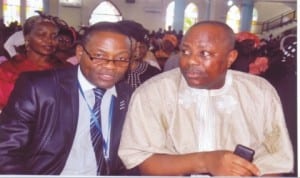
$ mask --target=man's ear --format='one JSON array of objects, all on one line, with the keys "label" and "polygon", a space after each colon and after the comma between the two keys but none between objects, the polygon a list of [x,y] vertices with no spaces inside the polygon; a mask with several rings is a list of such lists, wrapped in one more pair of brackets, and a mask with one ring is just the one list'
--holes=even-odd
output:
[{"label": "man's ear", "polygon": [[233,63],[234,63],[237,58],[238,54],[238,51],[235,49],[234,49],[230,51],[228,55],[227,66],[227,68],[230,68]]},{"label": "man's ear", "polygon": [[76,57],[80,63],[80,60],[81,62],[82,56],[84,51],[82,46],[78,44],[76,47]]}]

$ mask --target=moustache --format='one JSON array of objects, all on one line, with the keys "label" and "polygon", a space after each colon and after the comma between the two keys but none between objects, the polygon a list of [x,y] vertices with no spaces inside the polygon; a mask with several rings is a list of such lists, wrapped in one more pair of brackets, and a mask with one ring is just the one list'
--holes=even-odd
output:
[{"label": "moustache", "polygon": [[190,73],[204,76],[207,76],[207,74],[205,70],[199,67],[191,67],[187,69],[186,72],[186,73]]}]

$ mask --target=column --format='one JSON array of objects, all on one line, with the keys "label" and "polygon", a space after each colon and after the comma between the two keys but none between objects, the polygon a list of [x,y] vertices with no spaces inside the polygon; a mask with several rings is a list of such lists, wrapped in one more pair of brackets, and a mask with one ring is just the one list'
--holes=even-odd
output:
[{"label": "column", "polygon": [[23,24],[24,24],[24,23],[26,20],[26,7],[27,5],[25,0],[21,0],[20,3],[20,23]]},{"label": "column", "polygon": [[3,13],[3,0],[0,0],[0,8],[1,6],[0,11],[0,19],[3,19],[4,14]]},{"label": "column", "polygon": [[210,20],[211,8],[211,1],[213,0],[206,0],[206,5],[207,3],[206,8],[205,18],[203,19],[207,20]]},{"label": "column", "polygon": [[254,0],[242,0],[241,9],[241,22],[240,31],[250,31],[251,27],[253,12],[254,4]]},{"label": "column", "polygon": [[45,14],[49,14],[50,10],[49,9],[49,0],[43,0],[43,11]]},{"label": "column", "polygon": [[184,12],[186,4],[187,3],[183,0],[176,0],[174,1],[175,3],[174,12],[173,27],[176,31],[177,33],[179,30],[183,30],[184,20]]}]

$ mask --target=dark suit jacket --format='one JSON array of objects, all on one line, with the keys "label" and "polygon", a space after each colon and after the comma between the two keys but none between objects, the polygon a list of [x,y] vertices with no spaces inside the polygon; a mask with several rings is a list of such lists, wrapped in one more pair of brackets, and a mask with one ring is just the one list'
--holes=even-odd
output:
[{"label": "dark suit jacket", "polygon": [[[77,125],[79,106],[79,98],[77,74],[77,67],[71,67],[69,68],[38,72],[30,72],[20,75],[7,105],[3,110],[0,116],[0,173],[11,174],[60,174],[65,164],[73,142]],[[114,175],[125,174],[131,174],[125,168],[117,154],[123,124],[132,90],[125,82],[116,83],[117,97],[115,100],[114,113],[113,115],[111,137],[111,157],[106,174]]]}]

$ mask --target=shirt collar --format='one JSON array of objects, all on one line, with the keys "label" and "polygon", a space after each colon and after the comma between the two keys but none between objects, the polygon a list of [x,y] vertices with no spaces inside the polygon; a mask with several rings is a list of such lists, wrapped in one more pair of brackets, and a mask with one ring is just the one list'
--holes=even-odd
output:
[{"label": "shirt collar", "polygon": [[209,98],[215,98],[214,103],[219,111],[230,113],[237,103],[238,103],[234,97],[229,93],[228,92],[230,89],[232,85],[233,81],[232,71],[228,69],[226,76],[225,83],[223,87],[219,89],[213,89],[209,90],[205,89],[198,89],[189,87],[186,81],[182,75],[181,78],[179,92],[179,104],[181,104],[186,108],[192,107],[196,104],[198,106],[202,105],[206,103],[211,99]]},{"label": "shirt collar", "polygon": [[[85,92],[89,90],[93,90],[91,89],[96,88],[96,86],[86,79],[86,78],[83,74],[80,68],[80,65],[78,68],[78,72],[77,76],[78,80],[83,92]],[[115,86],[112,87],[106,90],[105,94],[115,95],[113,96],[117,97],[117,94]]]}]

